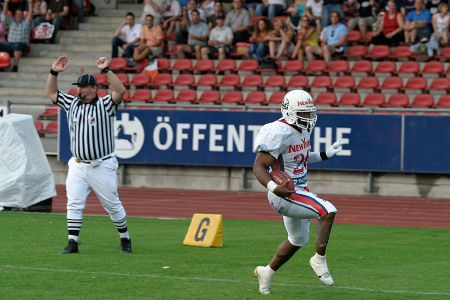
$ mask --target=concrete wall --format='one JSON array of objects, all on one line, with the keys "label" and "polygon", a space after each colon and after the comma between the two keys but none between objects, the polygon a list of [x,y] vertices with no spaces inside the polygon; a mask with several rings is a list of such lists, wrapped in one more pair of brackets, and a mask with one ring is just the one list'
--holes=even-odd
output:
[{"label": "concrete wall", "polygon": [[[402,196],[444,198],[450,199],[450,175],[377,173],[353,172],[319,171],[315,170],[309,172],[309,184],[313,192],[320,194],[376,195],[391,196]],[[253,176],[251,169],[203,167],[181,166],[157,166],[123,165],[119,168],[118,177],[121,185],[136,187],[170,188],[181,189],[199,189],[233,191],[265,191],[265,188],[260,185]],[[56,184],[65,184],[67,169],[66,163],[57,161],[55,156],[47,156],[54,172]]]}]

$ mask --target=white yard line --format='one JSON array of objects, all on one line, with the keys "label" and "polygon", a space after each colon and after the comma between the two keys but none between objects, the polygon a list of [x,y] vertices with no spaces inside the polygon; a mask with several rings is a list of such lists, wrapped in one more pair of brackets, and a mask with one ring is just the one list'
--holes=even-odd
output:
[{"label": "white yard line", "polygon": [[[9,272],[13,271],[22,272],[43,272],[64,273],[83,274],[101,276],[114,276],[136,278],[153,278],[175,280],[207,282],[219,282],[241,284],[256,285],[256,281],[244,281],[236,279],[199,277],[189,277],[151,274],[128,273],[106,272],[101,272],[85,271],[65,269],[42,268],[12,265],[0,265],[0,272],[3,271]],[[417,291],[400,290],[390,289],[380,289],[357,287],[333,286],[332,289],[339,289],[375,293],[398,294],[412,295],[431,296],[450,296],[450,292]],[[317,288],[318,286],[314,286],[298,284],[282,283],[273,282],[271,286],[284,286],[300,288]],[[320,286],[323,288],[329,288],[331,287]]]}]

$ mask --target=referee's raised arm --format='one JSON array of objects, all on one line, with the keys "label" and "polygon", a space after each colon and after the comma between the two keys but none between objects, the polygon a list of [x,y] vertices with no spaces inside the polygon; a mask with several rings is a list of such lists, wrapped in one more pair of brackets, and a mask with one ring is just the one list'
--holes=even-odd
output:
[{"label": "referee's raised arm", "polygon": [[57,81],[57,77],[59,72],[63,72],[67,67],[68,59],[68,57],[64,55],[59,57],[53,62],[53,63],[50,70],[47,81],[46,88],[46,92],[47,96],[51,99],[53,103],[56,103],[57,98],[58,94]]},{"label": "referee's raised arm", "polygon": [[120,80],[110,69],[108,60],[104,57],[100,57],[98,60],[97,65],[101,72],[106,74],[108,79],[109,85],[112,90],[112,98],[113,102],[117,105],[121,102],[124,94],[126,90],[124,86]]}]

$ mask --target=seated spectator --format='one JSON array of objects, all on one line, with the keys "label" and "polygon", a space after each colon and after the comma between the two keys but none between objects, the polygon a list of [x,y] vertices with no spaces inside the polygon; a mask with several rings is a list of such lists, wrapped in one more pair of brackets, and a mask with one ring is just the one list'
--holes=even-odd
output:
[{"label": "seated spectator", "polygon": [[317,24],[316,20],[311,21],[304,15],[301,20],[301,26],[297,36],[297,41],[295,47],[291,56],[291,59],[297,59],[303,61],[304,53],[305,48],[309,46],[310,47],[316,47],[319,45],[318,40],[318,31],[316,26]]},{"label": "seated spectator", "polygon": [[448,37],[450,24],[450,16],[448,13],[449,8],[447,2],[439,4],[437,13],[434,14],[432,18],[432,24],[434,31],[427,45],[427,51],[429,56],[432,56],[439,50],[440,46],[444,47],[448,46],[448,41],[449,41]]},{"label": "seated spectator", "polygon": [[171,4],[171,0],[144,0],[144,5],[143,12],[140,19],[140,23],[143,24],[145,23],[145,19],[147,15],[152,15],[154,19],[154,22],[155,26],[160,24],[163,18],[163,14],[168,8]]},{"label": "seated spectator", "polygon": [[233,38],[233,43],[235,44],[239,42],[249,42],[249,31],[251,24],[250,16],[247,10],[243,6],[243,0],[233,0],[232,7],[233,5],[233,9],[226,14],[225,25],[230,27],[232,29],[234,37]]},{"label": "seated spectator", "polygon": [[374,33],[372,37],[372,44],[382,45],[397,46],[403,39],[403,31],[404,23],[402,14],[399,11],[398,13],[396,3],[394,0],[390,0],[387,4],[387,11],[382,14],[380,23],[378,29]]},{"label": "seated spectator", "polygon": [[437,13],[438,13],[439,7],[439,5],[442,3],[446,3],[448,6],[448,1],[442,0],[429,0],[427,1],[426,2],[426,9],[433,15]]},{"label": "seated spectator", "polygon": [[333,54],[343,54],[345,50],[346,46],[346,40],[348,32],[348,28],[344,24],[340,23],[340,16],[338,12],[334,11],[330,15],[331,21],[331,25],[325,27],[321,33],[320,38],[321,46],[311,47],[313,46],[307,46],[305,49],[308,61],[314,60],[314,55],[318,55],[323,57],[326,63],[329,63]]},{"label": "seated spectator", "polygon": [[263,0],[245,0],[244,2],[244,6],[248,11],[251,18],[254,16],[255,16],[256,7],[263,2],[261,1]]},{"label": "seated spectator", "polygon": [[175,31],[176,25],[177,20],[181,17],[182,13],[182,9],[179,1],[177,0],[172,0],[171,3],[170,7],[163,13],[163,21],[164,19],[162,26],[163,31],[166,33],[166,37],[168,37],[172,35]]},{"label": "seated spectator", "polygon": [[286,22],[282,18],[276,19],[273,25],[274,27],[270,34],[268,38],[269,42],[269,53],[271,58],[276,59],[280,59],[284,55],[288,55],[288,52],[292,52],[293,48],[292,40],[294,35],[294,30],[290,27],[286,26]]},{"label": "seated spectator", "polygon": [[410,44],[414,44],[419,41],[424,40],[428,41],[429,37],[430,37],[432,32],[431,23],[432,16],[425,8],[424,0],[415,0],[415,10],[408,13],[406,17],[405,30],[405,43]]},{"label": "seated spectator", "polygon": [[83,23],[85,22],[84,15],[85,9],[84,4],[84,0],[73,0],[73,3],[74,5],[72,9],[74,13],[76,10],[76,14],[78,18],[78,20],[77,18],[78,23]]},{"label": "seated spectator", "polygon": [[306,4],[305,12],[305,16],[307,16],[310,21],[316,21],[316,28],[317,32],[321,32],[321,20],[322,10],[323,0],[308,0]]},{"label": "seated spectator", "polygon": [[148,57],[152,59],[161,55],[163,51],[164,39],[164,34],[160,25],[153,25],[154,19],[152,15],[147,15],[145,19],[145,23],[141,30],[140,37],[140,43],[138,47],[134,48],[133,59],[136,62]]},{"label": "seated spectator", "polygon": [[213,14],[207,18],[208,29],[210,30],[216,26],[216,16],[219,14],[225,14],[223,6],[223,3],[220,1],[216,1],[214,4],[214,14]]},{"label": "seated spectator", "polygon": [[327,26],[331,24],[331,13],[334,11],[338,12],[341,22],[344,22],[345,18],[345,15],[343,10],[343,6],[344,0],[323,0],[322,8],[321,23],[321,27],[319,28],[325,28],[325,26]]},{"label": "seated spectator", "polygon": [[376,16],[377,6],[375,0],[351,0],[358,4],[358,11],[357,16],[349,20],[348,24],[348,28],[351,30],[358,28],[360,32],[363,40],[365,39],[368,29],[368,28],[372,28],[372,24],[376,22]]},{"label": "seated spectator", "polygon": [[230,52],[232,46],[233,40],[233,33],[231,28],[225,25],[225,16],[222,14],[217,14],[216,19],[217,25],[212,29],[210,33],[208,42],[208,46],[201,49],[201,53],[202,59],[207,59],[211,56],[218,54],[218,59],[225,59]]},{"label": "seated spectator", "polygon": [[293,26],[292,25],[293,28],[298,30],[300,25],[299,22],[301,18],[305,12],[306,8],[306,0],[295,0],[295,2],[286,10],[289,14],[290,22]]},{"label": "seated spectator", "polygon": [[39,18],[44,17],[47,11],[47,4],[45,0],[35,0],[33,4],[33,27],[38,24],[39,20]]},{"label": "seated spectator", "polygon": [[193,54],[197,60],[201,58],[201,48],[207,45],[208,35],[208,27],[205,23],[200,21],[200,14],[197,10],[193,10],[191,16],[192,20],[188,28],[188,39],[187,44],[177,45],[177,58],[185,58],[187,54]]},{"label": "seated spectator", "polygon": [[207,18],[213,15],[215,11],[214,8],[214,1],[212,0],[203,0],[200,5],[199,8],[203,10],[205,13],[206,18]]},{"label": "seated spectator", "polygon": [[4,51],[9,53],[11,57],[14,57],[14,63],[12,69],[13,72],[18,72],[18,67],[21,56],[26,51],[29,46],[29,40],[31,31],[32,11],[32,0],[29,0],[28,7],[29,8],[27,18],[24,18],[24,13],[21,9],[16,9],[14,17],[8,16],[7,12],[9,8],[9,0],[5,0],[2,14],[4,15],[3,26],[8,26],[7,37],[7,42],[0,42],[0,51]]},{"label": "seated spectator", "polygon": [[135,16],[132,12],[128,12],[125,19],[119,26],[114,33],[114,37],[112,41],[112,58],[118,57],[119,47],[121,47],[124,51],[123,56],[130,60],[131,60],[133,56],[133,52],[135,47],[139,46],[139,39],[141,31],[141,25],[135,23]]},{"label": "seated spectator", "polygon": [[286,8],[286,1],[284,0],[263,0],[262,3],[257,5],[255,13],[255,16],[267,16],[269,20],[271,20],[275,17],[283,14]]},{"label": "seated spectator", "polygon": [[69,0],[48,0],[47,7],[47,11],[45,17],[40,17],[37,23],[48,22],[54,24],[54,30],[53,35],[50,42],[54,43],[61,24],[67,20],[66,18],[69,14]]},{"label": "seated spectator", "polygon": [[260,61],[269,53],[269,35],[272,29],[271,23],[265,18],[258,20],[258,21],[255,27],[252,35],[249,40],[251,44],[248,51],[248,57],[256,59]]},{"label": "seated spectator", "polygon": [[207,23],[206,22],[206,16],[204,10],[200,9],[197,4],[196,0],[189,0],[186,6],[182,7],[182,14],[181,19],[176,22],[176,27],[175,31],[176,37],[176,44],[187,44],[188,38],[188,27],[192,20],[192,13],[195,9],[200,15],[200,21]]}]

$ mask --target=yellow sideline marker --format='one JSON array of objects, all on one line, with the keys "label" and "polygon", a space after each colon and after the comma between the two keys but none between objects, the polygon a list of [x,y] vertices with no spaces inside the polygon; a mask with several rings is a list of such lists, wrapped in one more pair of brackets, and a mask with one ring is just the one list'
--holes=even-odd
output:
[{"label": "yellow sideline marker", "polygon": [[188,231],[183,242],[184,245],[194,246],[201,247],[223,247],[223,218],[221,214],[194,214],[191,221]]}]

